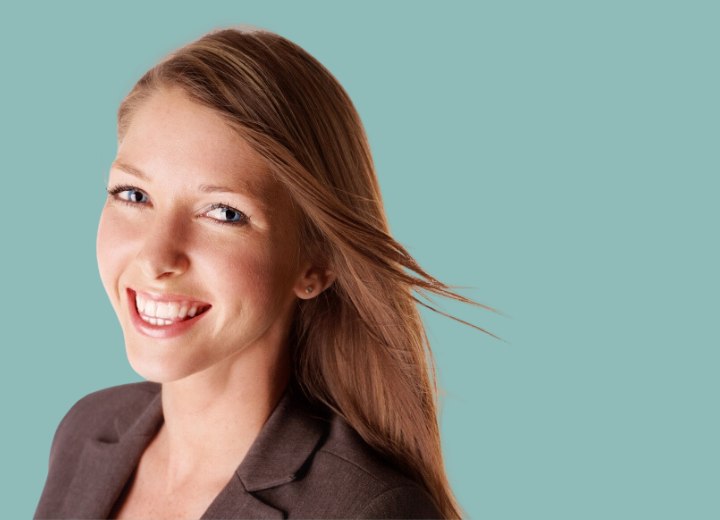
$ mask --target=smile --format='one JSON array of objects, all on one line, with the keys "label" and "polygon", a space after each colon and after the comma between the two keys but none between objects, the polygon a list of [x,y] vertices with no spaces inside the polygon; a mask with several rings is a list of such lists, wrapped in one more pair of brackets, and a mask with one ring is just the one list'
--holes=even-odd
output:
[{"label": "smile", "polygon": [[135,301],[137,310],[141,318],[145,321],[154,325],[169,325],[175,322],[190,319],[201,313],[206,311],[211,306],[191,301],[167,301],[147,299],[136,292]]},{"label": "smile", "polygon": [[175,296],[151,295],[147,293],[140,293],[131,289],[127,289],[128,300],[132,321],[136,329],[144,335],[156,338],[164,338],[173,337],[183,333],[194,324],[210,309],[211,305],[204,302],[196,301]]}]

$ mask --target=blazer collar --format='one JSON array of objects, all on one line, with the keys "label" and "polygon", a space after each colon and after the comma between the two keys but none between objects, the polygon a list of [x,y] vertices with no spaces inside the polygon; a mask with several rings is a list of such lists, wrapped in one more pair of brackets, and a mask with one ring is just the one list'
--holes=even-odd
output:
[{"label": "blazer collar", "polygon": [[[300,390],[291,381],[233,476],[207,509],[201,518],[284,518],[285,513],[261,501],[251,493],[294,481],[327,432],[329,418],[327,413],[313,407],[303,398]],[[113,436],[92,438],[85,441],[76,472],[64,501],[68,513],[79,518],[107,518],[114,504],[137,465],[142,454],[163,422],[160,385],[155,383],[147,383],[149,389],[155,394],[139,415],[114,418]]]}]

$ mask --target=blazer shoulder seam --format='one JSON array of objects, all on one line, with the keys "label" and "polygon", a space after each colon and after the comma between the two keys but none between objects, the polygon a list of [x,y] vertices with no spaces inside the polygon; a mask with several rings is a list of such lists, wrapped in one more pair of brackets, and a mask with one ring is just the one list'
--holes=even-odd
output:
[{"label": "blazer shoulder seam", "polygon": [[375,480],[379,482],[383,482],[383,480],[379,478],[375,475],[362,466],[355,462],[329,449],[325,448],[321,448],[319,451],[333,456],[349,464],[360,470],[371,477]]},{"label": "blazer shoulder seam", "polygon": [[359,517],[363,517],[368,511],[372,511],[372,508],[385,497],[400,490],[407,489],[407,490],[420,491],[428,498],[432,501],[431,497],[423,487],[416,483],[409,483],[407,484],[403,484],[386,489],[371,498],[367,504],[358,514]]}]

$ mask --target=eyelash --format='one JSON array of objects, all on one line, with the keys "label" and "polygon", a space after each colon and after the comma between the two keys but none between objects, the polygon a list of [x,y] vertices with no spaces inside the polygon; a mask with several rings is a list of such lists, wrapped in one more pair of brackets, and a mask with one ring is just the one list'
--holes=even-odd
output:
[{"label": "eyelash", "polygon": [[[107,194],[117,201],[132,207],[141,208],[145,205],[145,203],[123,199],[118,197],[119,194],[125,191],[136,191],[141,193],[147,197],[147,195],[143,190],[131,185],[119,185],[107,188]],[[250,219],[245,213],[228,204],[220,202],[211,205],[210,208],[204,212],[207,213],[213,210],[223,208],[235,212],[240,216],[240,220],[236,221],[224,221],[209,217],[207,217],[219,224],[224,225],[240,226],[247,224]]]}]

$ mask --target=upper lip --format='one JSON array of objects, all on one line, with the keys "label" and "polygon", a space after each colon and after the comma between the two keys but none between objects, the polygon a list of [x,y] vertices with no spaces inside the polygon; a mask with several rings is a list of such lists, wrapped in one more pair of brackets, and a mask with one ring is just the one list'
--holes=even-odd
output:
[{"label": "upper lip", "polygon": [[204,306],[209,306],[210,304],[206,302],[187,295],[168,293],[163,293],[152,291],[128,288],[129,292],[134,293],[130,295],[134,298],[137,293],[143,298],[147,300],[179,302],[189,302]]}]

